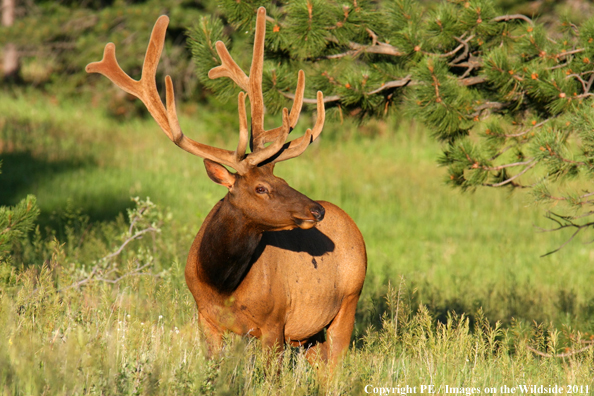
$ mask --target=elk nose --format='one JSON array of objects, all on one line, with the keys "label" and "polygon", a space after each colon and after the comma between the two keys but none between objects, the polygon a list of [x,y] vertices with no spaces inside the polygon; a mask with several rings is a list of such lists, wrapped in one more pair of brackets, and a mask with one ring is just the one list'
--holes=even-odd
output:
[{"label": "elk nose", "polygon": [[314,217],[317,222],[323,220],[325,214],[325,210],[321,205],[317,205],[311,208],[310,207],[310,211]]}]

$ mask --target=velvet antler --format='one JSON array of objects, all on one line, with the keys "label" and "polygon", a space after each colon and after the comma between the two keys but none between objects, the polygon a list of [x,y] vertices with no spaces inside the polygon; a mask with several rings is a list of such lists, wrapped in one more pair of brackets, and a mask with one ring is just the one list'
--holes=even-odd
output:
[{"label": "velvet antler", "polygon": [[250,99],[252,127],[251,154],[245,154],[249,140],[245,104],[245,93],[240,93],[238,99],[238,107],[240,123],[239,140],[236,151],[231,151],[209,146],[192,140],[183,134],[177,117],[173,85],[170,76],[166,76],[166,108],[162,103],[156,85],[155,76],[164,41],[169,18],[163,15],[155,23],[146,53],[140,80],[134,80],[123,71],[116,60],[114,43],[107,43],[102,61],[88,64],[85,70],[89,73],[101,73],[123,90],[139,98],[145,105],[152,116],[171,141],[187,152],[231,167],[241,174],[245,174],[249,168],[268,160],[281,161],[300,155],[322,130],[325,116],[322,92],[318,92],[317,101],[318,116],[313,131],[308,129],[305,135],[288,143],[284,143],[288,135],[297,123],[302,106],[304,89],[304,74],[300,70],[294,102],[290,114],[287,109],[283,109],[283,125],[269,131],[264,130],[264,107],[262,89],[262,79],[266,15],[266,11],[262,6],[258,11],[256,26],[256,34],[249,79],[231,57],[224,44],[220,41],[215,44],[223,65],[213,68],[209,73],[209,78],[229,77],[247,93]]}]

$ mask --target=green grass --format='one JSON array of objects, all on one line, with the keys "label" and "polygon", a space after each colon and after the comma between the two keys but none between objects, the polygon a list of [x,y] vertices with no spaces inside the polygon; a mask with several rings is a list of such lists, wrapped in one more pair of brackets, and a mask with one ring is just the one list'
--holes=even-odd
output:
[{"label": "green grass", "polygon": [[[463,194],[444,185],[445,171],[435,165],[441,149],[419,125],[393,120],[361,126],[329,119],[320,140],[297,159],[278,164],[276,174],[313,199],[328,200],[342,207],[354,218],[366,240],[369,262],[368,275],[358,310],[354,345],[333,383],[322,385],[298,351],[285,354],[279,376],[270,374],[255,341],[230,339],[223,359],[207,361],[198,337],[194,303],[183,282],[183,263],[192,240],[207,212],[226,192],[207,178],[201,160],[174,147],[151,119],[117,122],[84,101],[54,103],[41,95],[0,95],[0,158],[3,162],[0,178],[0,205],[14,204],[31,192],[36,195],[42,211],[39,234],[18,248],[14,255],[25,263],[0,267],[0,391],[9,394],[183,394],[205,392],[256,394],[314,394],[325,389],[334,394],[362,394],[364,385],[386,386],[434,384],[456,386],[511,386],[521,381],[534,384],[592,384],[592,351],[563,360],[536,356],[526,348],[527,344],[549,351],[562,351],[579,334],[594,333],[593,249],[584,237],[549,257],[538,257],[562,244],[569,234],[536,232],[535,226],[552,227],[543,216],[545,208],[532,206],[528,193],[492,189]],[[118,262],[122,269],[136,260],[151,262],[158,277],[131,277],[115,285],[99,282],[65,292],[56,291],[84,275],[97,261],[118,246],[120,235],[127,227],[121,213],[131,206],[130,196],[147,196],[171,216],[156,239],[133,245]],[[180,124],[187,135],[201,142],[232,149],[237,139],[237,117],[233,111],[213,111],[211,106],[186,108]],[[388,285],[401,286],[401,276],[406,280],[399,297],[386,300]],[[312,119],[304,114],[295,134],[302,133]],[[399,300],[398,327],[393,319],[395,302]],[[496,321],[502,321],[502,330],[494,331]],[[54,235],[64,246],[52,241]]]}]

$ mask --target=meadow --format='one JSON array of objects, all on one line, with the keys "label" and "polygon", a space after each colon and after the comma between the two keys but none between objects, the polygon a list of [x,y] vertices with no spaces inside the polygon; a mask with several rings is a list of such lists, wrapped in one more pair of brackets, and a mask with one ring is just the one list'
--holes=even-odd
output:
[{"label": "meadow", "polygon": [[[537,232],[554,225],[543,217],[546,207],[534,206],[528,192],[486,189],[464,194],[445,185],[445,170],[436,166],[441,147],[421,125],[396,117],[363,125],[329,116],[322,137],[299,158],[279,164],[274,172],[309,197],[334,202],[351,215],[364,235],[368,253],[368,274],[359,304],[352,346],[333,379],[320,378],[298,349],[287,348],[279,367],[267,365],[256,340],[229,336],[222,356],[208,360],[199,334],[194,303],[182,277],[188,248],[204,217],[226,191],[206,177],[201,160],[176,148],[149,118],[114,119],[89,100],[66,100],[21,92],[0,94],[0,205],[14,205],[28,194],[36,195],[41,211],[36,231],[14,247],[13,261],[0,263],[0,393],[8,395],[51,394],[226,394],[267,395],[290,394],[362,394],[386,387],[434,385],[436,394],[446,394],[445,386],[480,389],[481,393],[501,393],[501,386],[557,385],[583,392],[594,389],[594,350],[589,348],[594,330],[594,249],[585,234],[554,255],[539,257],[563,244],[570,234]],[[199,141],[227,149],[236,146],[238,123],[233,104],[207,103],[183,108],[180,122],[186,134]],[[304,114],[294,134],[299,135],[314,121],[311,115]],[[151,228],[144,238],[125,243],[136,231]]]}]

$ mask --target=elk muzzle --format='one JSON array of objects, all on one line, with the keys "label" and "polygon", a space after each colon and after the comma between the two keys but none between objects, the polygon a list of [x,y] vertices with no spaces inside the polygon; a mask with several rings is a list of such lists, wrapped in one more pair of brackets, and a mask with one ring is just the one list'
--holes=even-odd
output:
[{"label": "elk muzzle", "polygon": [[294,217],[295,222],[298,227],[302,229],[309,229],[314,227],[318,223],[323,220],[325,214],[325,210],[323,206],[315,202],[313,202],[307,209],[311,215],[311,218],[306,218]]}]

